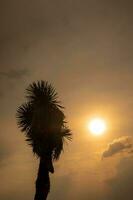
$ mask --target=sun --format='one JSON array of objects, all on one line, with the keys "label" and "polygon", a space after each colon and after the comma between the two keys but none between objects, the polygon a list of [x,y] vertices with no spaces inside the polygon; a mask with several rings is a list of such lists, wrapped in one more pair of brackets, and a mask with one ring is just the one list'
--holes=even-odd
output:
[{"label": "sun", "polygon": [[88,128],[90,132],[94,135],[99,136],[104,134],[107,128],[107,125],[105,120],[101,118],[94,118],[93,120],[92,118],[88,124]]}]

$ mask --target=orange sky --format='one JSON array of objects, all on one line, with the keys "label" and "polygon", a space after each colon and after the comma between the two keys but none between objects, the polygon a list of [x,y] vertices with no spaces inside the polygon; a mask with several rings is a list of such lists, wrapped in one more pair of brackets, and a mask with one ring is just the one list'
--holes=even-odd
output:
[{"label": "orange sky", "polygon": [[[6,1],[2,0],[0,4],[0,11],[1,15],[0,22],[0,101],[1,101],[0,108],[0,175],[2,185],[0,189],[0,199],[5,200],[32,199],[34,194],[34,183],[38,166],[38,161],[33,156],[22,135],[16,125],[15,113],[17,108],[24,100],[24,91],[28,84],[34,81],[43,79],[52,83],[57,90],[62,104],[66,107],[65,111],[70,127],[73,132],[73,141],[67,146],[59,161],[55,165],[55,174],[51,176],[51,191],[48,200],[67,200],[71,199],[80,200],[133,200],[133,193],[132,195],[133,176],[132,170],[133,164],[133,156],[126,151],[101,160],[102,153],[113,140],[126,136],[132,136],[133,130],[133,114],[132,110],[133,100],[133,62],[132,49],[133,43],[132,38],[133,32],[132,21],[133,17],[132,10],[132,1],[126,1],[84,0],[73,0],[41,1],[21,0]],[[86,128],[86,122],[93,116],[100,116],[107,120],[109,127],[106,134],[101,137],[96,138],[91,135]]]}]

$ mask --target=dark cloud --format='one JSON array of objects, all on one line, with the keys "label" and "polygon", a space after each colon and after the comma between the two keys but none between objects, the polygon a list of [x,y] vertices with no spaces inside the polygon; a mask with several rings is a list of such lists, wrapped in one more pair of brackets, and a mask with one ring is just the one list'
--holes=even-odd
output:
[{"label": "dark cloud", "polygon": [[11,70],[10,70],[6,72],[0,71],[0,77],[6,78],[9,79],[19,79],[24,77],[28,75],[29,74],[28,70],[24,69],[13,69]]},{"label": "dark cloud", "polygon": [[103,158],[112,156],[125,150],[130,149],[133,147],[133,141],[132,137],[121,137],[117,139],[116,139],[111,143],[109,144],[107,149],[103,152],[102,156]]},{"label": "dark cloud", "polygon": [[133,165],[133,157],[128,157],[121,160],[117,167],[117,172],[116,176],[109,180],[107,182],[110,188],[110,192],[108,196],[108,200],[132,200],[133,198]]}]

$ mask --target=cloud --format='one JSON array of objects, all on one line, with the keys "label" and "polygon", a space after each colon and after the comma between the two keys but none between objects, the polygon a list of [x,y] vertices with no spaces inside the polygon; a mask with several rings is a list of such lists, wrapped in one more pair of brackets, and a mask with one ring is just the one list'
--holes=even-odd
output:
[{"label": "cloud", "polygon": [[4,159],[8,157],[9,153],[10,155],[9,149],[5,148],[2,146],[0,148],[0,166],[1,168],[1,164]]},{"label": "cloud", "polygon": [[12,69],[7,72],[0,72],[0,77],[11,79],[19,79],[27,75],[28,75],[28,70],[24,69]]},{"label": "cloud", "polygon": [[131,153],[133,153],[133,149],[128,152],[129,153],[133,154]]},{"label": "cloud", "polygon": [[[18,85],[23,81],[23,79],[29,75],[29,70],[25,68],[15,69],[15,68],[13,69],[5,69],[0,71],[0,99],[2,99],[5,95],[6,94],[8,93],[6,92],[16,87],[16,85]],[[17,84],[15,83],[17,82]]]},{"label": "cloud", "polygon": [[3,95],[3,94],[0,90],[0,99]]},{"label": "cloud", "polygon": [[130,149],[132,152],[131,148],[132,150],[133,145],[133,141],[132,137],[131,137],[125,136],[127,137],[121,137],[117,139],[116,138],[113,142],[109,144],[107,149],[103,152],[102,157],[103,158],[113,156],[113,155],[121,152],[125,150]]},{"label": "cloud", "polygon": [[107,181],[108,186],[110,187],[110,191],[108,195],[108,200],[132,200],[133,198],[133,191],[132,193],[133,185],[133,175],[132,171],[133,167],[133,157],[126,157],[121,160],[117,167],[117,173],[114,177]]}]

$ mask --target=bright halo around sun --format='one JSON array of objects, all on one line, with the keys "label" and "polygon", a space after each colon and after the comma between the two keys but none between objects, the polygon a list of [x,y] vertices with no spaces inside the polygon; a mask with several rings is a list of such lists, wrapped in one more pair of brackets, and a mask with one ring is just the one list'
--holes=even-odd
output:
[{"label": "bright halo around sun", "polygon": [[93,120],[92,118],[88,124],[88,128],[90,132],[94,135],[99,136],[104,134],[107,128],[107,126],[105,120],[100,118],[94,118]]}]

